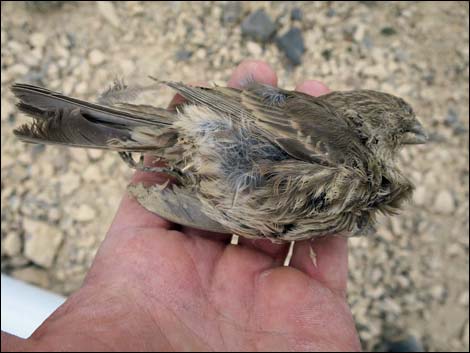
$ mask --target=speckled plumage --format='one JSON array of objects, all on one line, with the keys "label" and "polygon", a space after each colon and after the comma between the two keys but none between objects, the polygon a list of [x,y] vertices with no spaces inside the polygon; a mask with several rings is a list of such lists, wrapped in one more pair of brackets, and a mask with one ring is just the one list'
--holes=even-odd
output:
[{"label": "speckled plumage", "polygon": [[356,235],[372,231],[377,212],[394,214],[412,194],[413,186],[397,167],[394,160],[399,148],[405,144],[425,142],[425,133],[409,105],[400,98],[384,93],[368,90],[336,92],[317,97],[251,82],[241,90],[224,87],[193,87],[173,82],[164,82],[188,100],[171,112],[149,105],[134,105],[131,101],[143,91],[156,91],[157,85],[129,88],[120,83],[100,97],[98,106],[28,85],[13,85],[13,91],[20,100],[19,108],[35,118],[34,124],[20,127],[15,133],[24,141],[109,149],[124,152],[146,152],[165,159],[167,163],[166,171],[176,178],[176,184],[165,189],[132,187],[131,191],[145,207],[173,221],[202,229],[228,232],[251,238],[265,237],[277,242],[298,240],[331,234]]}]

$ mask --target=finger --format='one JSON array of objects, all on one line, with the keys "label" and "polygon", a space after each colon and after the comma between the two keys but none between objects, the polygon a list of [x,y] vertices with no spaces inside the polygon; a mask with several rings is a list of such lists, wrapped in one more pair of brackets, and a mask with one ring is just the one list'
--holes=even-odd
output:
[{"label": "finger", "polygon": [[243,60],[234,71],[231,76],[228,82],[228,86],[234,88],[240,88],[249,80],[253,80],[257,82],[264,83],[273,86],[277,86],[277,77],[273,69],[266,63],[262,61],[258,60]]},{"label": "finger", "polygon": [[323,238],[303,241],[295,244],[293,256],[291,260],[290,266],[301,271],[332,290],[344,295],[346,291],[348,272],[348,247],[347,238],[339,236],[329,236]]},{"label": "finger", "polygon": [[297,85],[295,90],[301,92],[314,96],[319,96],[330,92],[330,90],[326,85],[319,81],[313,80],[307,80]]}]

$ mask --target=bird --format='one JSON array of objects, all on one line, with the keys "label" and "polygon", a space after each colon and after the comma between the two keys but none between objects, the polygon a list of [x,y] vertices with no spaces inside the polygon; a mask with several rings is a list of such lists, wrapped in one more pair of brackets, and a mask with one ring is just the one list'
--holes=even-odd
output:
[{"label": "bird", "polygon": [[[173,181],[162,185],[146,186],[139,184],[129,186],[130,193],[147,209],[175,223],[208,231],[227,233],[252,239],[263,238],[279,244],[332,235],[352,236],[374,233],[377,214],[393,215],[399,212],[405,202],[411,198],[414,186],[398,166],[397,156],[403,146],[426,143],[427,133],[410,105],[401,98],[387,93],[371,90],[336,91],[317,97],[276,87],[250,80],[238,89],[214,84],[210,87],[161,80],[151,77],[151,84],[129,86],[119,79],[93,103],[28,84],[16,83],[10,88],[18,100],[17,109],[34,119],[14,130],[14,134],[23,142],[108,150],[117,152],[130,167],[147,172],[164,173]],[[136,102],[142,94],[158,95],[163,84],[186,99],[171,110]],[[150,155],[158,164],[144,162],[143,155]],[[140,160],[134,160],[134,153],[140,154]]]}]

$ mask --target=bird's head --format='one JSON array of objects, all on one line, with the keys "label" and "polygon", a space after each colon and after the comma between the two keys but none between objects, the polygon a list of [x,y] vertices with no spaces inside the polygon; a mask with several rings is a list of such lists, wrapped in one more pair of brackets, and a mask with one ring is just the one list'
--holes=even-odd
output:
[{"label": "bird's head", "polygon": [[417,118],[411,106],[401,98],[386,93],[369,90],[358,90],[360,91],[342,92],[341,96],[332,99],[331,103],[341,110],[344,115],[356,130],[366,145],[371,149],[385,155],[394,155],[402,146],[412,144],[421,144],[426,143],[428,137],[422,125]]}]

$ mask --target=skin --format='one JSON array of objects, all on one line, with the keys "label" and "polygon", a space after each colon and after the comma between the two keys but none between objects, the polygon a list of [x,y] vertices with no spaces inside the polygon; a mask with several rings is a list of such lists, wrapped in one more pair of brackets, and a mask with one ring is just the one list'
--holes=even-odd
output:
[{"label": "skin", "polygon": [[[126,194],[107,235],[82,286],[25,341],[2,332],[2,351],[61,351],[65,350],[86,351],[114,350],[118,351],[200,351],[207,350],[232,351],[360,351],[360,344],[346,297],[348,265],[347,260],[347,240],[338,236],[297,243],[289,268],[281,266],[287,250],[286,245],[275,245],[267,241],[241,239],[239,246],[228,245],[230,238],[226,235],[204,232],[175,225],[147,211]],[[228,86],[237,87],[251,74],[259,82],[277,85],[277,78],[273,70],[264,62],[250,60],[242,62],[233,73]],[[318,81],[305,81],[297,86],[296,90],[316,96],[327,93],[329,89]],[[165,176],[136,172],[132,182],[161,183],[165,181]],[[316,254],[316,267],[310,257],[310,245]],[[181,103],[181,97],[176,96],[170,105]]]}]

